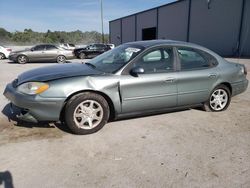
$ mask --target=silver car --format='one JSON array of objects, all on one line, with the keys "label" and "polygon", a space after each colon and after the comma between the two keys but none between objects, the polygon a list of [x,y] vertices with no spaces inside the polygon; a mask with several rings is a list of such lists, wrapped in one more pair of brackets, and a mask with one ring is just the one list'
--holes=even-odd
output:
[{"label": "silver car", "polygon": [[21,64],[24,64],[28,62],[40,62],[55,61],[58,63],[65,63],[67,59],[72,59],[74,58],[74,54],[71,50],[67,50],[55,45],[49,44],[42,44],[32,47],[32,48],[20,51],[15,51],[11,53],[10,52],[9,59],[15,62],[17,62]]},{"label": "silver car", "polygon": [[7,86],[3,94],[16,106],[21,109],[20,119],[33,122],[44,121],[63,121],[75,134],[86,134],[93,133],[99,130],[111,119],[115,119],[123,117],[162,112],[171,109],[188,108],[201,106],[207,111],[218,112],[227,109],[230,103],[231,97],[246,91],[248,84],[246,77],[247,71],[244,65],[229,62],[213,52],[203,47],[193,44],[174,41],[156,40],[154,41],[148,41],[134,42],[121,45],[93,59],[89,62],[84,64],[69,64],[59,65],[41,68],[25,72]]}]

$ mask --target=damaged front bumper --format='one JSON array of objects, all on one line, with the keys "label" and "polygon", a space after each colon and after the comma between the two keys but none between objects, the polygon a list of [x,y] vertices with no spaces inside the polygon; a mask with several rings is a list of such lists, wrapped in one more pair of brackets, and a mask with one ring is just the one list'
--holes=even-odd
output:
[{"label": "damaged front bumper", "polygon": [[22,120],[25,121],[36,123],[40,121],[59,121],[60,119],[60,114],[62,109],[64,105],[65,98],[46,98],[42,97],[39,95],[28,95],[17,92],[16,88],[13,87],[12,84],[8,84],[5,89],[4,94],[4,95],[11,103],[11,107],[10,109],[13,114],[14,112],[14,108],[18,109],[20,113],[16,115],[17,118]]},{"label": "damaged front bumper", "polygon": [[15,116],[17,119],[28,122],[34,123],[38,123],[38,120],[33,116],[29,113],[29,110],[21,108],[18,107],[11,103],[10,104],[10,110],[11,114]]}]

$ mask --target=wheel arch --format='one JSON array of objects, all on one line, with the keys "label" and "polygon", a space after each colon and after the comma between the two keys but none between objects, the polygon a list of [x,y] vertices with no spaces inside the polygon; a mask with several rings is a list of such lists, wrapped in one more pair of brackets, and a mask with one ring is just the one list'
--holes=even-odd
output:
[{"label": "wheel arch", "polygon": [[226,86],[229,90],[231,95],[232,95],[232,87],[230,83],[228,82],[223,82],[219,84],[216,86],[216,87],[220,85],[222,85]]},{"label": "wheel arch", "polygon": [[64,118],[63,117],[64,111],[65,111],[65,107],[68,101],[73,97],[79,94],[88,93],[86,92],[94,93],[100,95],[105,98],[105,99],[107,102],[109,106],[110,114],[109,120],[111,120],[115,119],[116,115],[114,104],[110,97],[106,94],[102,92],[93,90],[80,90],[82,91],[78,91],[73,93],[68,96],[64,102],[62,109],[61,108],[60,119]]}]

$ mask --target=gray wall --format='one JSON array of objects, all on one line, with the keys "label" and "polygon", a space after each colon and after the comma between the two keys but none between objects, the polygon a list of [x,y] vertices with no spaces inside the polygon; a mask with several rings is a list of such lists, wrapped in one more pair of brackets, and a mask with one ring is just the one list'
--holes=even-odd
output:
[{"label": "gray wall", "polygon": [[116,45],[116,46],[120,44],[121,44],[121,20],[117,20],[110,22],[110,42]]},{"label": "gray wall", "polygon": [[240,24],[241,13],[242,5],[242,0],[212,0],[210,5],[211,9],[208,9],[207,1],[203,0],[192,0],[191,7],[189,41],[195,43],[200,44],[224,56],[229,56],[236,53],[237,49],[238,40]]},{"label": "gray wall", "polygon": [[153,10],[148,11],[138,14],[137,17],[137,40],[142,40],[142,29],[147,28],[156,27],[157,25],[157,10],[155,9]]},{"label": "gray wall", "polygon": [[[234,56],[238,55],[239,49],[242,56],[250,56],[250,0],[210,0],[210,9],[208,6],[207,0],[181,0],[178,2],[172,3],[142,12],[110,22],[110,33],[111,43],[117,45],[121,43],[138,40],[142,40],[142,29],[154,27],[158,26],[157,31],[157,35],[158,39],[168,39],[193,42],[206,47],[214,51],[223,56]],[[241,23],[243,2],[245,2],[244,13],[242,21],[242,27],[240,27]],[[121,35],[121,39],[116,37]],[[190,13],[189,10],[189,4],[190,6]]]},{"label": "gray wall", "polygon": [[134,41],[136,40],[135,35],[135,16],[132,16],[124,18],[122,20],[122,43]]},{"label": "gray wall", "polygon": [[158,21],[158,38],[161,39],[170,39],[175,40],[186,41],[187,37],[188,17],[189,5],[189,1],[180,1],[180,2],[172,4],[168,6],[160,7],[158,11],[158,16],[159,14]]},{"label": "gray wall", "polygon": [[242,32],[241,39],[241,48],[240,46],[241,51],[241,55],[250,57],[250,1],[248,0],[246,0],[245,3],[245,8],[243,18]]}]

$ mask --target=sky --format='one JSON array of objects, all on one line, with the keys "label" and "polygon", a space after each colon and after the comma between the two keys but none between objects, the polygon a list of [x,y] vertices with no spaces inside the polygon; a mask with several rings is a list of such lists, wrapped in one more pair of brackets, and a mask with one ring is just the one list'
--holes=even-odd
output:
[{"label": "sky", "polygon": [[[101,23],[100,0],[0,0],[0,26],[11,32],[18,31],[22,31],[26,28],[31,29],[35,31],[44,32],[48,30],[55,31],[73,31],[77,30],[86,31],[96,31],[101,32]],[[141,11],[155,7],[175,1],[176,0],[103,0],[104,28],[104,33],[109,33],[109,21],[125,16]]]}]

